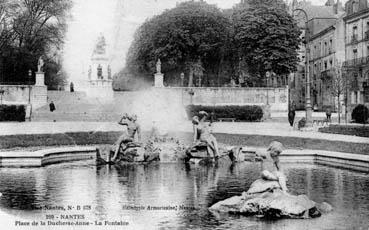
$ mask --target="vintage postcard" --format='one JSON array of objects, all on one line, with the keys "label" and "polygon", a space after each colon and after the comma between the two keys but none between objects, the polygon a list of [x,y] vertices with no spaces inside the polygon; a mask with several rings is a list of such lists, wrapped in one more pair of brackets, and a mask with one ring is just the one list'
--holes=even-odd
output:
[{"label": "vintage postcard", "polygon": [[0,0],[0,229],[105,229],[254,229],[258,230],[369,229],[369,15],[369,0],[360,0]]}]

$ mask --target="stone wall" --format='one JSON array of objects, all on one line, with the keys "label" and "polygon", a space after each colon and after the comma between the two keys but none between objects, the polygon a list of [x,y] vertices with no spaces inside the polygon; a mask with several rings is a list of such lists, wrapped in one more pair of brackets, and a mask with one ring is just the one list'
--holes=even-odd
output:
[{"label": "stone wall", "polygon": [[[168,121],[180,121],[187,118],[184,106],[191,103],[195,104],[212,105],[257,105],[261,106],[264,112],[265,118],[269,117],[270,112],[287,112],[288,106],[288,88],[217,88],[178,88],[165,87],[161,88],[152,88],[148,90],[140,91],[126,91],[114,92],[113,99],[108,101],[89,97],[85,92],[48,91],[48,102],[53,101],[56,106],[56,110],[51,114],[47,105],[32,112],[32,121],[118,121],[121,117],[123,113],[134,113],[138,115],[142,124],[146,121],[150,123],[145,125],[152,125],[152,120],[159,121],[165,120],[166,125],[171,123]],[[267,96],[269,96],[270,109],[266,106],[267,102]],[[193,97],[189,94],[193,90]]]},{"label": "stone wall", "polygon": [[[31,85],[31,87],[27,85],[0,85],[0,89],[4,91],[3,95],[0,95],[1,103],[4,104],[28,104],[29,100],[30,100],[34,110],[35,109],[36,109],[43,106],[47,104],[47,87],[45,86],[41,86]],[[31,92],[29,95],[29,89],[31,88]]]},{"label": "stone wall", "polygon": [[269,103],[272,112],[286,112],[288,109],[288,87],[280,88],[247,88],[225,87],[196,87],[192,88],[170,87],[166,88],[162,88],[156,89],[161,91],[169,97],[178,101],[180,100],[185,105],[191,104],[212,105],[258,105],[263,106]]}]

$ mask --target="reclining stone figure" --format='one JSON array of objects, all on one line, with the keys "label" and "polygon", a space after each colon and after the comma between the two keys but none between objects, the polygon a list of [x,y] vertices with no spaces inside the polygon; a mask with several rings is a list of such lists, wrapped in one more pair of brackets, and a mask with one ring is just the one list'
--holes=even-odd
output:
[{"label": "reclining stone figure", "polygon": [[209,209],[213,214],[218,215],[221,213],[231,213],[247,215],[257,215],[257,216],[271,219],[287,217],[292,218],[313,218],[321,216],[321,212],[328,212],[332,210],[331,206],[324,202],[322,204],[318,204],[311,200],[305,195],[292,195],[287,192],[286,179],[279,164],[279,154],[282,152],[283,146],[280,142],[272,142],[269,146],[266,153],[260,154],[263,158],[263,169],[261,173],[261,178],[252,183],[249,189],[241,194],[240,196],[235,196],[214,204]]}]

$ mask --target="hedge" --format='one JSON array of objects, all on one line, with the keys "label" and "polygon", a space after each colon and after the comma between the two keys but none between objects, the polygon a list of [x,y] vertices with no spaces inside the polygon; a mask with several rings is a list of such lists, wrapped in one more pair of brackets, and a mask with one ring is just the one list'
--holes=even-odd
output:
[{"label": "hedge", "polygon": [[25,121],[26,111],[25,111],[26,109],[24,105],[0,105],[0,121]]},{"label": "hedge", "polygon": [[365,137],[369,137],[369,126],[353,125],[330,125],[329,127],[325,127],[319,128],[319,132],[327,133],[340,134],[347,135],[351,135]]},{"label": "hedge", "polygon": [[211,119],[224,118],[233,118],[240,121],[259,121],[262,119],[263,115],[263,111],[261,107],[255,105],[251,106],[247,105],[241,106],[214,106],[194,105],[188,105],[186,108],[187,115],[189,119],[198,114],[199,111],[206,111],[209,115],[213,114],[213,118]]},{"label": "hedge", "polygon": [[365,105],[359,104],[353,110],[351,116],[353,120],[357,123],[365,124],[369,117],[369,110]]}]

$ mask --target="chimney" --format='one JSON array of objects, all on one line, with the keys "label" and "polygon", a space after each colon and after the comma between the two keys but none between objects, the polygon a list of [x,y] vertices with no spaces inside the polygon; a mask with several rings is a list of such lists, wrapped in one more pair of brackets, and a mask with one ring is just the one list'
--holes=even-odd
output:
[{"label": "chimney", "polygon": [[335,2],[334,4],[334,0],[327,0],[327,3],[326,1],[325,6],[334,6]]}]

